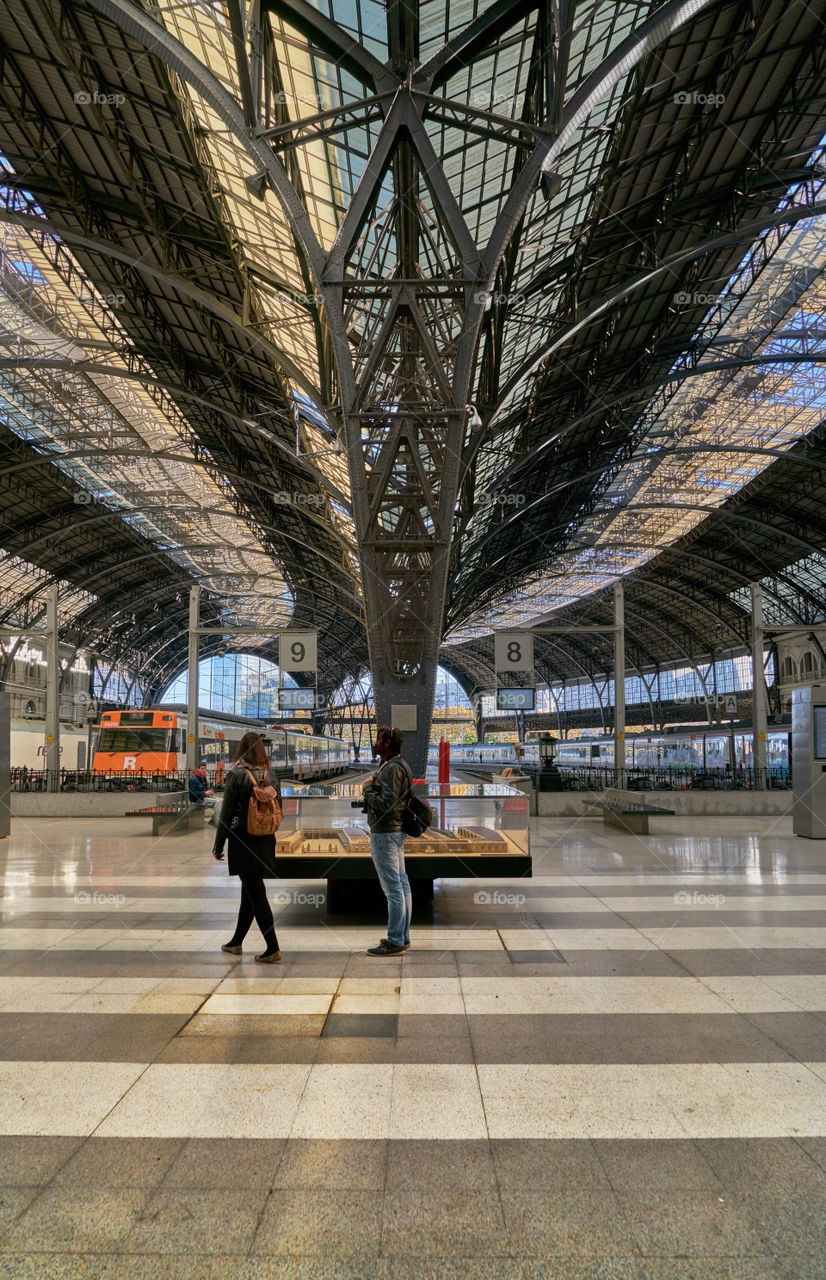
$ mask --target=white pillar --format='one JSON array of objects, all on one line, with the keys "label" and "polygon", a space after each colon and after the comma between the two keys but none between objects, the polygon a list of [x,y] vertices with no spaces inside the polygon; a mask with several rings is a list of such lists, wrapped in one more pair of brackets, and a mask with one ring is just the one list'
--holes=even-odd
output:
[{"label": "white pillar", "polygon": [[58,586],[54,584],[48,587],[46,609],[46,657],[47,669],[45,723],[45,764],[52,777],[51,787],[56,790],[58,786],[57,773],[60,767],[60,735],[59,700],[60,668],[58,642]]},{"label": "white pillar", "polygon": [[198,765],[198,699],[199,677],[198,666],[199,638],[198,633],[200,614],[200,588],[196,585],[190,588],[189,610],[187,722],[186,767],[191,772]]},{"label": "white pillar", "polygon": [[752,659],[753,669],[753,737],[752,752],[755,774],[754,785],[761,787],[765,785],[765,772],[767,764],[767,697],[764,674],[763,657],[764,650],[762,586],[758,583],[753,583],[750,588],[752,609],[751,626]]},{"label": "white pillar", "polygon": [[614,584],[614,674],[615,696],[614,721],[614,766],[616,774],[616,785],[623,788],[625,781],[626,756],[625,743],[625,640],[624,617],[624,586],[620,581]]}]

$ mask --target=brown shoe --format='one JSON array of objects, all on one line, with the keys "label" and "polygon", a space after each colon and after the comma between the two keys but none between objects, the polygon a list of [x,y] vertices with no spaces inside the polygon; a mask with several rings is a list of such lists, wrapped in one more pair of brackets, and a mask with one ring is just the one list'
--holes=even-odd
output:
[{"label": "brown shoe", "polygon": [[236,945],[222,944],[221,951],[229,954],[238,955],[242,954],[242,945]]},{"label": "brown shoe", "polygon": [[266,963],[268,964],[280,962],[282,958],[280,950],[270,953],[265,953],[255,956],[255,961],[261,963]]}]

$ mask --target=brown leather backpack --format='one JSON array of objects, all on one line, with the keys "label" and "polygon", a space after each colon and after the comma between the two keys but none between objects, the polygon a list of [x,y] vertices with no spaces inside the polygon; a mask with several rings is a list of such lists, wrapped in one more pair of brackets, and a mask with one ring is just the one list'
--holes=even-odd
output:
[{"label": "brown leather backpack", "polygon": [[281,825],[283,814],[276,790],[268,784],[260,785],[250,770],[245,769],[253,785],[247,812],[247,833],[252,836],[275,835]]}]

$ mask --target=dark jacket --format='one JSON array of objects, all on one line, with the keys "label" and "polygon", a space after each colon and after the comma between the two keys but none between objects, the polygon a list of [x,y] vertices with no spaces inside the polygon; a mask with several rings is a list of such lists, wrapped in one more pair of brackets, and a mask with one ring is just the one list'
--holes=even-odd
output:
[{"label": "dark jacket", "polygon": [[367,805],[368,823],[371,833],[402,832],[401,816],[410,791],[410,777],[409,768],[398,754],[383,763],[374,775],[372,784],[365,787],[364,794]]},{"label": "dark jacket", "polygon": [[194,805],[203,805],[206,797],[206,784],[203,778],[197,773],[193,773],[190,777],[188,786],[190,803]]},{"label": "dark jacket", "polygon": [[[275,878],[275,835],[250,836],[247,831],[247,812],[253,784],[246,770],[240,766],[235,766],[227,775],[220,814],[218,818],[214,852],[222,853],[226,842],[228,846],[227,862],[229,875],[256,874],[266,878]],[[262,784],[268,781],[264,770],[250,767],[258,783]],[[275,788],[280,801],[280,790],[277,780],[269,780]]]}]

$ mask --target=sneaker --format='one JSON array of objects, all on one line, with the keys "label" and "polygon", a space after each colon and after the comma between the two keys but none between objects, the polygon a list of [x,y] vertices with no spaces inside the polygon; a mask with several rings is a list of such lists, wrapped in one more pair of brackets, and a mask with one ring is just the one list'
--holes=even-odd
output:
[{"label": "sneaker", "polygon": [[404,944],[404,950],[409,949],[411,944],[410,939],[407,939]]},{"label": "sneaker", "polygon": [[229,954],[238,955],[242,954],[242,946],[238,945],[222,944],[221,949],[224,952]]},{"label": "sneaker", "polygon": [[264,953],[255,956],[255,962],[264,963],[268,964],[280,962],[282,960],[282,956],[280,950],[270,953]]},{"label": "sneaker", "polygon": [[381,939],[383,940],[375,947],[367,949],[367,954],[379,956],[397,955],[403,953],[406,947],[392,944],[385,939]]}]

